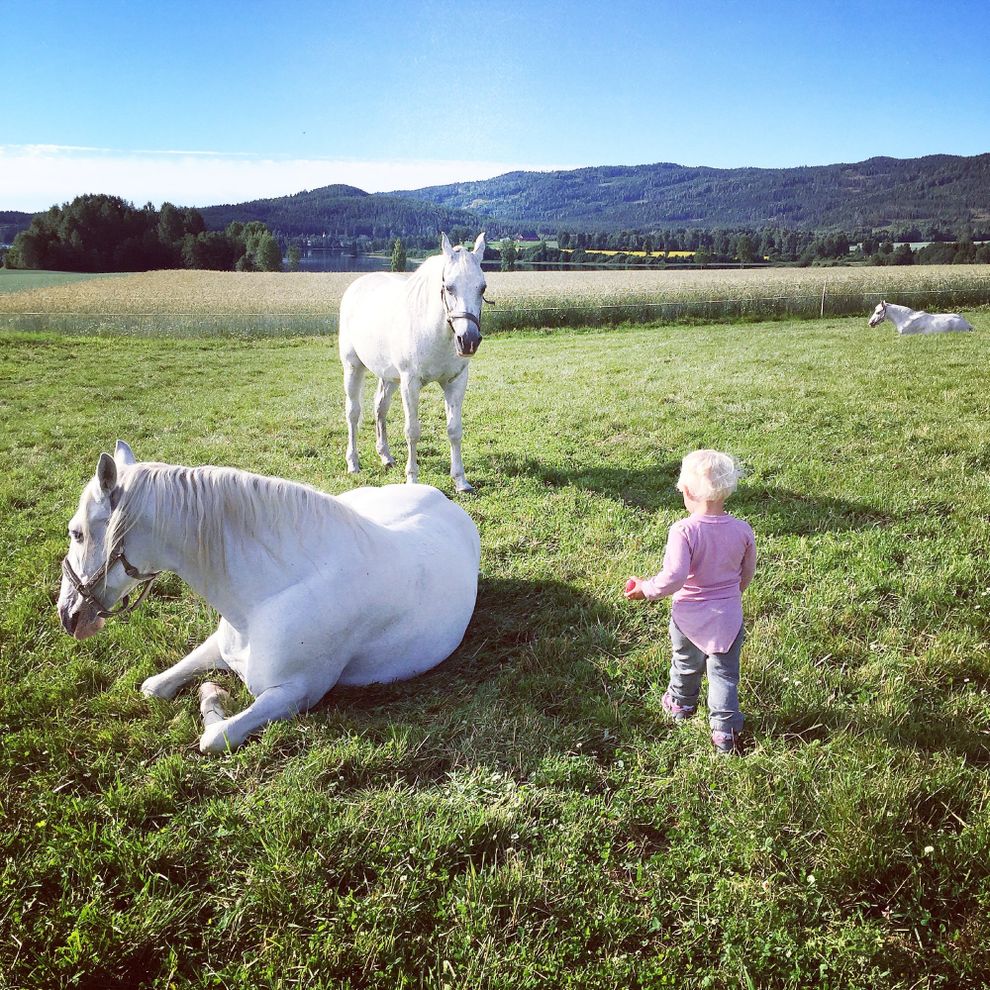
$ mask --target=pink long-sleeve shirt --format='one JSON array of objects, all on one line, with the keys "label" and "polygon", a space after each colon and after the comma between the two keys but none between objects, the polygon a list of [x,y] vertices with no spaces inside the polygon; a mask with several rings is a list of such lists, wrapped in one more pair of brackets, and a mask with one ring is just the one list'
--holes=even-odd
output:
[{"label": "pink long-sleeve shirt", "polygon": [[648,600],[672,596],[672,619],[688,639],[707,654],[727,652],[742,627],[742,592],[752,580],[756,565],[755,536],[749,524],[729,514],[711,515],[697,514],[675,522],[670,528],[662,569],[655,577],[641,582],[641,589]]}]

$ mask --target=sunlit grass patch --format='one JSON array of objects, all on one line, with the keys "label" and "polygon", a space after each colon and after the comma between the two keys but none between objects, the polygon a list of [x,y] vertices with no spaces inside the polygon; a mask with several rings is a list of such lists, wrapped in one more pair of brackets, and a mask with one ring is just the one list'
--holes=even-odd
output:
[{"label": "sunlit grass patch", "polygon": [[[53,608],[67,520],[100,452],[122,436],[142,459],[231,465],[309,482],[332,492],[399,479],[372,465],[358,480],[345,475],[341,375],[333,340],[147,340],[5,333],[0,341],[0,709],[1,986],[75,985],[420,987],[892,986],[980,986],[986,979],[990,784],[990,562],[990,420],[983,375],[988,315],[977,313],[974,334],[902,339],[853,319],[503,335],[487,340],[473,364],[465,411],[465,463],[478,495],[462,500],[481,530],[483,558],[478,607],[462,647],[444,664],[413,682],[333,692],[307,715],[270,726],[232,757],[201,758],[195,691],[168,702],[143,699],[137,686],[209,635],[216,617],[176,576],[167,576],[133,619],[79,645],[60,631]],[[677,728],[658,705],[667,668],[666,605],[633,607],[619,593],[625,575],[658,569],[668,527],[683,511],[674,483],[681,455],[699,445],[730,449],[749,469],[730,507],[755,527],[761,564],[745,602],[749,634],[742,658],[750,751],[737,761],[714,757],[703,718]],[[450,491],[441,393],[423,395],[422,479]],[[370,466],[374,430],[365,422],[359,442]],[[221,675],[239,706],[248,703],[243,684]]]}]

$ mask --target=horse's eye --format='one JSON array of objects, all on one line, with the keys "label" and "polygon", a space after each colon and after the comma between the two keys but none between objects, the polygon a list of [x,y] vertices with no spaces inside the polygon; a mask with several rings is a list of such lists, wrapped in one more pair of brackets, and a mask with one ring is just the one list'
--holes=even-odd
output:
[{"label": "horse's eye", "polygon": [[70,537],[74,542],[79,543],[83,543],[83,535],[82,530],[74,529],[70,531]]},{"label": "horse's eye", "polygon": [[454,287],[451,285],[445,285],[445,291],[450,294],[454,294]]},{"label": "horse's eye", "polygon": [[483,295],[487,290],[487,284],[483,284],[480,289],[480,293]]}]

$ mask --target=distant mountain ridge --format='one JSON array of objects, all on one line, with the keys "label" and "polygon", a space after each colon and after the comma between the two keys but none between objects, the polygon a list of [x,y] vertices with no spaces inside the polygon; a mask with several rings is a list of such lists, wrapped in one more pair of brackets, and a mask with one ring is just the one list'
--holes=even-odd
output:
[{"label": "distant mountain ridge", "polygon": [[336,184],[284,197],[262,199],[240,204],[211,206],[199,209],[209,229],[223,230],[232,221],[260,220],[283,237],[319,236],[326,233],[340,237],[368,236],[383,237],[397,236],[435,238],[437,230],[460,226],[476,226],[479,218],[474,213],[399,194],[373,194],[349,185]]},{"label": "distant mountain ridge", "polygon": [[[769,169],[747,167],[726,169],[665,163],[631,166],[600,166],[564,171],[507,173],[491,179],[372,194],[351,185],[336,184],[287,196],[199,208],[209,229],[222,230],[232,221],[259,220],[284,239],[327,235],[340,241],[364,236],[382,241],[398,236],[433,246],[438,230],[487,229],[489,240],[515,233],[553,233],[560,229],[575,231],[655,230],[678,227],[752,229],[775,227],[795,230],[852,231],[914,228],[954,232],[967,226],[974,231],[990,231],[990,153],[973,156],[935,155],[912,159],[877,157],[858,163]],[[0,224],[8,237],[28,226],[31,214],[0,211]]]},{"label": "distant mountain ridge", "polygon": [[872,158],[859,163],[772,169],[691,167],[668,163],[633,166],[605,166],[553,172],[513,172],[487,180],[451,184],[397,192],[392,195],[425,201],[448,208],[466,210],[506,223],[613,229],[676,226],[717,227],[722,226],[749,227],[778,226],[799,229],[846,229],[926,222],[953,225],[968,223],[986,224],[990,217],[990,154],[975,156],[934,155],[916,159]]}]

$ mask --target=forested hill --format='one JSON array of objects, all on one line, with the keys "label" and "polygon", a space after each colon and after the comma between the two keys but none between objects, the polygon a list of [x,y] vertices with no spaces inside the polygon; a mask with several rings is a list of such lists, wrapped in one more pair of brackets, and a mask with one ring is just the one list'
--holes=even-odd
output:
[{"label": "forested hill", "polygon": [[433,243],[439,230],[448,230],[456,226],[476,227],[479,221],[476,214],[414,198],[382,194],[370,194],[352,186],[338,184],[298,193],[292,196],[259,200],[238,204],[206,207],[199,210],[210,230],[224,230],[231,221],[261,221],[281,236],[289,238],[327,233],[341,237],[367,236],[372,237],[400,236],[426,238]]},{"label": "forested hill", "polygon": [[8,211],[0,210],[0,244],[11,243],[17,233],[29,227],[33,214],[16,211]]},{"label": "forested hill", "polygon": [[592,167],[569,171],[508,173],[497,178],[398,192],[393,195],[426,201],[446,208],[469,210],[508,224],[570,227],[576,229],[647,229],[658,226],[737,227],[777,226],[801,229],[841,229],[876,228],[923,223],[955,227],[968,222],[984,227],[990,219],[990,153],[971,157],[936,155],[914,159],[872,158],[861,163],[779,169],[687,167],[669,163],[635,166]]}]

